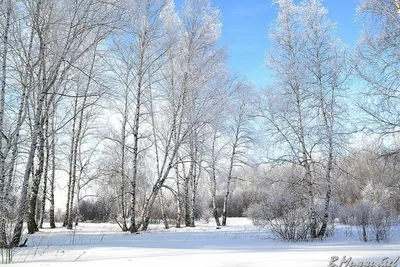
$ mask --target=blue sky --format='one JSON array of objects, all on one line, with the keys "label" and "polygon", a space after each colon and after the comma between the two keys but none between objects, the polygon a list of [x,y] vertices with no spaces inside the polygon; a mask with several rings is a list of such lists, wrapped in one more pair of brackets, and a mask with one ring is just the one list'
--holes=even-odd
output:
[{"label": "blue sky", "polygon": [[[272,6],[272,0],[211,0],[213,6],[217,6],[221,10],[223,26],[222,31],[222,36],[220,40],[220,44],[228,47],[230,57],[228,61],[228,64],[232,70],[244,76],[258,86],[268,86],[269,76],[266,69],[263,65],[268,46],[268,27],[276,17],[277,13],[276,6]],[[359,32],[359,28],[355,18],[355,10],[358,4],[358,0],[325,0],[324,4],[329,10],[328,17],[334,22],[338,23],[337,34],[345,43],[351,46],[356,42]]]}]

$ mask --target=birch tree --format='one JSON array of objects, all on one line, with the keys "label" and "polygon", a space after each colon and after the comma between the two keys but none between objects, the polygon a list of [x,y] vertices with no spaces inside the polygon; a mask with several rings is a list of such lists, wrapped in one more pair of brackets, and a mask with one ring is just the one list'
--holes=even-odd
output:
[{"label": "birch tree", "polygon": [[[277,82],[274,88],[267,91],[267,102],[264,116],[268,122],[269,131],[280,146],[269,157],[280,163],[295,163],[303,169],[304,174],[303,184],[307,189],[308,201],[310,237],[315,238],[325,234],[329,213],[329,207],[332,191],[332,170],[335,156],[340,146],[339,132],[341,109],[339,98],[346,85],[347,72],[345,60],[345,52],[337,38],[333,34],[335,26],[326,16],[327,11],[322,5],[322,1],[306,0],[297,5],[290,0],[275,1],[279,6],[279,14],[271,29],[270,38],[274,47],[268,58],[267,63],[274,73]],[[316,210],[315,201],[319,182],[316,170],[321,167],[325,172],[325,195],[324,214],[322,219],[322,228],[318,231],[319,222]]]},{"label": "birch tree", "polygon": [[203,150],[204,145],[204,141],[200,141],[207,130],[206,126],[212,122],[215,118],[213,110],[220,99],[225,96],[223,90],[213,86],[213,80],[218,79],[218,76],[223,75],[225,71],[222,65],[225,55],[224,50],[215,45],[219,37],[221,25],[219,21],[220,12],[212,7],[208,1],[192,1],[186,3],[182,12],[183,35],[181,38],[181,46],[185,52],[181,60],[181,68],[184,70],[182,74],[182,86],[187,92],[186,110],[184,114],[188,129],[188,145],[186,154],[188,155],[188,173],[184,175],[185,222],[187,226],[194,227],[194,212],[196,201],[197,186],[201,175],[203,155],[199,152]]},{"label": "birch tree", "polygon": [[0,27],[0,38],[1,59],[0,94],[0,131],[1,135],[0,140],[0,214],[0,248],[8,246],[7,229],[7,215],[9,207],[8,197],[7,196],[11,190],[11,185],[7,181],[7,172],[6,161],[10,145],[15,141],[12,136],[6,136],[5,118],[6,120],[5,111],[5,101],[8,84],[7,80],[8,76],[9,52],[10,46],[12,25],[14,17],[14,2],[10,0],[1,4],[0,11],[0,16],[1,20]]},{"label": "birch tree", "polygon": [[[79,188],[78,184],[80,180],[84,166],[79,164],[83,156],[81,152],[84,148],[85,139],[89,137],[87,133],[90,129],[95,119],[92,113],[93,106],[96,105],[99,99],[102,95],[102,85],[99,76],[95,71],[97,55],[97,45],[94,45],[87,54],[87,58],[89,59],[87,67],[84,72],[79,72],[74,75],[76,80],[75,90],[76,90],[72,103],[73,107],[72,108],[73,111],[71,125],[71,136],[69,156],[69,167],[68,172],[69,178],[68,183],[66,213],[64,224],[68,229],[72,229],[73,225],[73,211],[75,207],[74,202],[75,198],[75,194],[79,192]],[[97,89],[93,89],[92,82],[95,81]],[[89,124],[88,119],[93,122]],[[92,138],[92,142],[96,143]]]},{"label": "birch tree", "polygon": [[[112,139],[120,145],[120,178],[121,182],[120,201],[123,212],[123,231],[125,227],[125,200],[127,193],[130,197],[129,209],[130,217],[130,224],[129,229],[132,233],[138,230],[136,223],[137,205],[137,183],[139,172],[139,166],[140,154],[147,145],[144,141],[146,129],[146,117],[149,98],[149,89],[157,80],[157,72],[163,64],[165,53],[168,49],[168,44],[164,45],[163,40],[165,33],[163,26],[163,18],[161,12],[165,12],[168,1],[160,0],[139,0],[125,4],[125,21],[120,32],[116,34],[113,43],[113,59],[109,62],[117,89],[114,96],[116,103],[120,103],[117,108],[120,121],[120,136]],[[129,182],[129,188],[124,188],[125,182]],[[118,96],[122,90],[122,98]],[[131,171],[128,176],[128,167]]]},{"label": "birch tree", "polygon": [[354,65],[358,75],[364,83],[367,89],[362,93],[367,97],[361,97],[364,99],[360,105],[361,108],[367,116],[365,123],[367,129],[384,137],[391,137],[396,136],[399,131],[399,126],[398,115],[400,111],[399,106],[399,85],[398,77],[400,69],[399,58],[400,39],[399,34],[400,29],[399,2],[396,0],[366,0],[360,1],[360,5],[357,11],[359,17],[363,23],[363,29],[357,45],[354,60]]},{"label": "birch tree", "polygon": [[[207,84],[221,68],[224,53],[216,45],[220,32],[219,11],[211,7],[210,2],[205,0],[197,0],[195,1],[186,1],[183,7],[180,22],[177,16],[169,16],[174,21],[168,20],[166,26],[167,31],[174,34],[178,33],[179,39],[167,37],[166,41],[173,44],[166,54],[167,62],[162,69],[163,89],[155,93],[164,95],[164,99],[156,107],[156,103],[152,101],[152,120],[154,149],[157,173],[151,194],[146,200],[142,217],[142,230],[146,230],[150,217],[151,209],[158,194],[176,163],[178,153],[184,142],[189,142],[194,133],[195,128],[206,120],[203,112],[197,113],[196,107],[198,107],[196,101],[200,100],[199,93],[206,88]],[[159,112],[160,108],[167,110],[167,120],[169,124],[161,123],[155,115]],[[176,31],[169,25],[177,25]],[[154,93],[153,100],[158,98]],[[197,119],[200,124],[194,123]],[[196,115],[190,118],[190,114]]]},{"label": "birch tree", "polygon": [[315,103],[318,103],[315,108],[319,111],[319,127],[315,128],[320,130],[320,151],[323,158],[320,163],[325,172],[324,176],[326,184],[324,210],[323,212],[322,225],[318,233],[318,237],[324,237],[328,223],[332,190],[332,176],[335,159],[339,152],[343,147],[343,134],[339,134],[343,129],[344,102],[342,98],[346,89],[349,72],[346,52],[340,40],[334,36],[335,24],[327,18],[328,10],[322,5],[322,1],[318,0],[309,0],[301,3],[300,9],[302,20],[302,26],[305,30],[304,38],[306,38],[304,53],[304,63],[310,76],[308,84],[314,94]]},{"label": "birch tree", "polygon": [[[279,97],[274,97],[270,92],[270,99],[268,103],[271,113],[265,116],[271,125],[274,134],[287,145],[289,159],[281,156],[280,160],[284,161],[294,161],[304,168],[304,181],[308,187],[310,231],[310,236],[317,237],[317,222],[314,199],[315,190],[312,172],[312,166],[311,149],[314,144],[314,140],[308,140],[310,128],[314,123],[312,114],[310,99],[310,94],[305,85],[305,80],[306,74],[301,61],[301,53],[304,46],[304,39],[301,35],[301,29],[299,21],[299,7],[294,4],[292,0],[282,0],[274,2],[279,5],[278,16],[271,29],[270,38],[276,52],[270,53],[267,63],[269,67],[273,69],[278,82],[277,86],[281,92]],[[280,96],[285,98],[278,102]]]},{"label": "birch tree", "polygon": [[251,130],[251,123],[254,112],[254,96],[252,84],[240,81],[235,85],[234,90],[231,94],[230,105],[231,118],[228,117],[228,131],[229,129],[228,138],[230,139],[228,144],[229,150],[229,160],[227,173],[226,186],[224,197],[222,216],[222,226],[226,226],[228,214],[227,213],[228,210],[229,196],[231,192],[231,183],[238,178],[234,176],[235,169],[239,166],[241,162],[245,161],[245,149],[250,142],[252,137]]},{"label": "birch tree", "polygon": [[[110,7],[107,2],[98,3],[90,2],[74,3],[72,4],[61,1],[57,2],[41,1],[37,2],[29,1],[26,7],[31,16],[26,18],[31,21],[26,24],[32,26],[30,35],[38,44],[36,70],[38,80],[35,95],[35,110],[34,112],[30,146],[24,173],[23,184],[19,200],[18,215],[17,222],[15,226],[12,245],[17,246],[20,242],[28,195],[27,194],[31,172],[40,135],[43,124],[43,119],[48,114],[49,106],[54,100],[57,91],[71,68],[76,67],[74,64],[94,45],[103,40],[107,36],[111,20]],[[34,181],[31,199],[35,197],[36,188],[38,183]],[[31,229],[35,229],[35,222],[30,218]],[[95,34],[101,29],[101,34]],[[68,10],[67,14],[64,10]]]}]

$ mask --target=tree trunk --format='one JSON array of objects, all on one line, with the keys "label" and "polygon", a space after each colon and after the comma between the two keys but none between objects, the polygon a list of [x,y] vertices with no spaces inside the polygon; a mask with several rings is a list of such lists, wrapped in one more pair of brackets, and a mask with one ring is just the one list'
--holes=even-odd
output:
[{"label": "tree trunk", "polygon": [[232,153],[230,158],[230,162],[228,174],[226,189],[225,195],[224,197],[223,208],[222,217],[223,215],[222,222],[222,226],[226,226],[227,222],[227,218],[228,202],[230,191],[230,186],[232,178],[233,173],[233,169],[235,162],[237,152],[237,148],[240,137],[240,130],[241,126],[239,122],[236,127],[235,136],[234,142],[232,146]]},{"label": "tree trunk", "polygon": [[[331,87],[331,96],[328,104],[326,100],[327,100],[328,96],[324,92],[323,78],[323,74],[319,63],[318,68],[318,76],[317,76],[319,88],[319,99],[320,105],[321,115],[324,125],[328,143],[327,164],[325,174],[327,185],[327,189],[325,199],[324,216],[322,220],[322,225],[317,237],[323,238],[325,236],[327,228],[330,213],[329,212],[330,203],[332,191],[332,186],[331,175],[333,167],[333,150],[334,146],[333,141],[334,121],[334,117],[335,87]],[[319,52],[317,60],[322,61],[319,57]]]},{"label": "tree trunk", "polygon": [[[77,127],[75,124],[77,119],[74,119],[73,126],[71,146],[70,169],[70,181],[68,189],[68,202],[67,204],[68,208],[66,216],[66,225],[67,229],[71,230],[73,229],[74,199],[75,195],[76,179],[77,157],[77,153],[79,141],[79,120]],[[77,99],[75,102],[76,106],[74,109],[78,111],[78,104]],[[75,117],[81,113],[75,113]]]},{"label": "tree trunk", "polygon": [[308,189],[309,200],[310,220],[310,234],[312,238],[318,238],[317,231],[317,224],[315,207],[314,200],[314,192],[310,162],[310,160],[307,148],[304,131],[303,119],[302,104],[302,99],[300,93],[300,87],[296,82],[293,89],[296,99],[296,106],[298,118],[298,125],[300,146],[302,154],[302,165],[305,171],[305,181],[307,185]]},{"label": "tree trunk", "polygon": [[146,231],[149,225],[152,208],[153,206],[158,193],[159,189],[157,185],[156,184],[153,188],[153,192],[150,195],[146,202],[143,210],[142,221],[142,226],[141,230],[144,231]]},{"label": "tree trunk", "polygon": [[226,226],[227,220],[227,209],[228,205],[229,189],[229,185],[227,185],[227,190],[224,196],[223,208],[222,215],[223,216],[222,221],[222,226]]},{"label": "tree trunk", "polygon": [[54,195],[55,175],[56,167],[55,160],[56,162],[55,145],[56,140],[55,135],[56,137],[55,128],[55,117],[56,107],[55,103],[53,103],[53,107],[51,119],[51,135],[52,137],[50,145],[51,155],[51,177],[49,180],[50,184],[49,185],[49,191],[50,189],[49,196],[50,208],[49,212],[50,228],[56,228],[55,221],[55,204]]},{"label": "tree trunk", "polygon": [[[4,21],[5,25],[4,32],[2,37],[3,41],[2,62],[1,86],[0,91],[0,133],[4,133],[4,123],[5,95],[7,72],[7,56],[9,44],[8,43],[8,38],[10,25],[10,21],[12,9],[11,0],[7,0],[6,5],[6,16]],[[7,200],[5,197],[8,190],[6,187],[5,164],[5,155],[2,153],[0,153],[0,216],[0,248],[8,246],[7,234],[6,225],[6,210]],[[0,136],[0,151],[3,151],[3,136]]]},{"label": "tree trunk", "polygon": [[193,167],[192,178],[191,176],[192,185],[191,214],[190,227],[195,227],[195,223],[196,203],[196,198],[198,183],[201,176],[201,156],[199,156],[198,149],[199,151],[198,143],[199,145],[198,138],[198,133],[194,133],[195,139],[192,145],[193,147],[192,159]]},{"label": "tree trunk", "polygon": [[16,247],[19,245],[22,233],[24,219],[26,211],[26,207],[28,200],[28,191],[29,181],[34,161],[35,154],[37,145],[37,141],[41,126],[41,116],[45,99],[47,92],[42,92],[37,96],[39,97],[38,102],[36,109],[34,121],[34,126],[32,134],[32,139],[30,147],[24,175],[20,197],[18,207],[16,225],[15,223],[14,233],[11,245],[12,247]]},{"label": "tree trunk", "polygon": [[158,146],[158,137],[156,129],[154,110],[151,87],[149,89],[150,97],[151,119],[153,127],[152,131],[154,139],[157,174],[157,180],[153,186],[151,194],[145,201],[141,218],[141,230],[146,231],[149,224],[152,207],[161,187],[162,187],[170,172],[176,162],[178,151],[183,141],[182,133],[183,111],[185,104],[187,90],[185,85],[182,93],[181,92],[177,101],[177,105],[174,109],[172,116],[172,123],[168,132],[162,154],[164,158],[160,159],[160,150]]},{"label": "tree trunk", "polygon": [[366,225],[364,224],[363,223],[362,228],[363,240],[364,242],[368,242],[368,239],[366,229]]},{"label": "tree trunk", "polygon": [[196,202],[196,198],[197,184],[195,178],[196,180],[196,175],[194,175],[192,181],[192,189],[191,202],[190,219],[190,227],[195,227],[195,214]]},{"label": "tree trunk", "polygon": [[327,228],[329,217],[329,210],[332,191],[331,178],[331,173],[333,165],[333,149],[332,138],[330,138],[329,145],[328,160],[326,172],[325,176],[328,184],[327,185],[327,189],[325,199],[324,216],[322,220],[322,225],[320,230],[318,234],[318,237],[322,238],[325,236]]},{"label": "tree trunk", "polygon": [[121,189],[121,202],[122,220],[122,231],[128,231],[128,228],[126,220],[127,215],[125,201],[125,188],[124,184],[122,184]]},{"label": "tree trunk", "polygon": [[121,142],[120,146],[121,158],[121,171],[120,169],[121,175],[120,177],[121,181],[121,185],[120,189],[121,193],[121,197],[120,204],[121,202],[122,220],[122,231],[127,231],[128,229],[127,223],[126,220],[126,215],[127,217],[125,198],[126,198],[125,187],[126,173],[125,175],[126,147],[126,128],[128,121],[128,88],[125,93],[124,104],[124,111],[122,124],[121,135]]},{"label": "tree trunk", "polygon": [[[76,182],[76,177],[72,177],[71,184],[70,192],[69,207],[67,223],[67,229],[71,230],[73,229],[73,225],[74,203],[75,192]],[[77,214],[74,215],[77,216]]]},{"label": "tree trunk", "polygon": [[184,198],[185,216],[185,226],[188,227],[189,227],[191,223],[190,212],[190,198],[189,194],[190,182],[190,173],[192,170],[193,165],[191,162],[189,173],[188,175],[185,175],[184,186]]},{"label": "tree trunk", "polygon": [[72,189],[73,171],[74,158],[75,156],[74,151],[76,131],[77,116],[78,102],[78,98],[76,95],[74,103],[74,110],[72,124],[71,141],[70,146],[69,167],[69,176],[67,188],[67,201],[66,206],[65,215],[63,223],[63,227],[67,227],[70,215],[70,211],[71,193]]},{"label": "tree trunk", "polygon": [[[82,170],[80,170],[79,176],[77,180],[77,184],[76,189],[77,187],[76,193],[76,197],[77,201],[76,210],[75,223],[75,227],[78,226],[80,217],[80,203],[81,199],[80,194],[81,187],[80,184],[82,177],[81,178]],[[81,155],[81,151],[79,151],[79,155]],[[83,144],[80,144],[80,148],[81,146]]]},{"label": "tree trunk", "polygon": [[215,220],[217,226],[221,226],[220,221],[218,216],[218,212],[216,204],[217,181],[216,178],[216,161],[217,161],[215,148],[217,136],[217,131],[214,132],[212,147],[212,152],[211,150],[212,156],[212,164],[211,169],[212,167],[211,174],[212,185],[211,194],[212,200],[213,216]]},{"label": "tree trunk", "polygon": [[131,184],[131,205],[130,209],[131,215],[130,225],[129,229],[131,233],[134,233],[138,231],[138,227],[136,224],[136,181],[132,181]]},{"label": "tree trunk", "polygon": [[169,229],[169,227],[164,205],[165,205],[164,197],[161,188],[160,190],[160,200],[162,216],[163,220],[164,226],[165,229]]},{"label": "tree trunk", "polygon": [[27,217],[27,222],[28,234],[33,234],[38,231],[38,227],[36,221],[36,213],[37,203],[39,188],[43,173],[44,169],[44,160],[45,162],[44,153],[44,142],[45,144],[43,129],[44,128],[40,127],[39,131],[39,135],[38,158],[38,162],[32,185],[30,192],[29,209]]},{"label": "tree trunk", "polygon": [[[41,82],[39,86],[40,98],[37,104],[37,107],[35,115],[35,122],[33,130],[32,138],[32,142],[34,146],[30,152],[32,154],[32,158],[30,166],[27,165],[26,168],[33,169],[33,159],[34,159],[37,147],[37,140],[39,137],[38,158],[38,164],[31,189],[30,195],[29,206],[27,221],[28,233],[32,234],[39,230],[35,219],[36,215],[36,205],[38,194],[41,178],[43,174],[44,164],[44,144],[45,140],[44,131],[44,123],[46,119],[43,115],[45,113],[43,109],[48,109],[47,95],[48,89],[47,81],[46,64],[45,58],[46,44],[42,37],[38,39],[40,39],[40,63]],[[39,17],[40,9],[40,5],[38,2],[37,11]],[[29,158],[28,163],[29,165]]]},{"label": "tree trunk", "polygon": [[[26,205],[28,196],[27,195],[31,170],[31,166],[33,165],[34,154],[36,150],[36,140],[37,139],[33,138],[30,148],[30,152],[28,157],[28,161],[26,165],[22,187],[18,204],[18,214],[15,227],[13,236],[11,241],[8,247],[13,247],[18,246],[22,233],[23,222],[25,214],[26,209]],[[11,167],[9,173],[9,181],[10,186],[13,175],[13,171],[17,156],[19,137],[21,127],[26,115],[27,104],[29,95],[28,92],[28,87],[31,88],[33,83],[32,81],[33,77],[33,70],[31,66],[27,62],[25,72],[23,76],[23,90],[21,99],[16,132],[15,136],[11,162]],[[28,51],[27,55],[27,59],[30,60],[31,58],[33,43],[34,29],[32,28],[30,33]],[[43,105],[40,100],[37,108],[41,109],[43,108],[39,105]],[[40,116],[36,118],[40,121]],[[35,137],[35,134],[32,136]]]},{"label": "tree trunk", "polygon": [[176,201],[177,209],[176,228],[180,228],[181,226],[181,194],[180,189],[179,172],[179,168],[177,162],[175,168],[175,173],[177,189]]},{"label": "tree trunk", "polygon": [[50,145],[48,136],[49,134],[49,120],[50,119],[46,118],[45,129],[45,133],[44,135],[46,139],[45,144],[46,149],[45,156],[45,166],[43,174],[43,193],[41,203],[41,212],[40,219],[39,228],[43,228],[43,224],[45,215],[45,211],[47,198],[47,183],[49,179],[48,176],[49,167],[50,155]]}]

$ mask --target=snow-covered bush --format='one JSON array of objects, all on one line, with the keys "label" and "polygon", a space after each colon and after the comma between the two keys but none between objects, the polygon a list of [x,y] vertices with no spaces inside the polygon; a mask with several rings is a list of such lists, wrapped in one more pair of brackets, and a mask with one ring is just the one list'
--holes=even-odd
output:
[{"label": "snow-covered bush", "polygon": [[264,197],[264,199],[258,203],[254,203],[250,205],[247,211],[247,216],[252,220],[255,225],[264,226],[268,227],[271,231],[273,235],[282,240],[295,241],[305,240],[308,238],[309,226],[309,210],[302,204],[302,195],[298,192],[289,186],[279,183],[272,187],[268,195]]},{"label": "snow-covered bush", "polygon": [[340,212],[341,219],[343,223],[357,226],[360,238],[363,242],[373,241],[380,242],[389,240],[391,236],[391,228],[396,215],[396,209],[392,199],[390,190],[379,184],[374,186],[369,183],[362,192],[362,198],[358,203],[353,206],[342,207]]},{"label": "snow-covered bush", "polygon": [[266,222],[265,217],[266,219],[266,214],[265,216],[266,211],[264,211],[264,204],[256,203],[250,205],[246,212],[247,217],[252,221],[253,225],[258,226],[265,226]]}]

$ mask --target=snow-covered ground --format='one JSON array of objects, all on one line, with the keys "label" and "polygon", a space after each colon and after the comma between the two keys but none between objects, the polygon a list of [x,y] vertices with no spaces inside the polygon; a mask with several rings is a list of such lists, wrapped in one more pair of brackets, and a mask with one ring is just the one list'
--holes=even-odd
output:
[{"label": "snow-covered ground", "polygon": [[[395,229],[393,239],[388,243],[364,243],[359,240],[356,229],[350,230],[346,227],[338,226],[336,230],[336,236],[322,241],[292,243],[279,241],[271,237],[269,233],[252,226],[249,220],[242,218],[228,218],[228,226],[217,230],[214,224],[200,224],[195,228],[187,228],[164,230],[162,225],[153,225],[149,231],[141,234],[122,233],[117,225],[107,224],[80,224],[75,231],[69,231],[63,228],[51,229],[44,229],[29,237],[28,246],[16,250],[11,266],[50,266],[61,267],[74,266],[95,267],[150,266],[176,267],[183,266],[187,267],[198,266],[227,266],[231,267],[240,266],[284,267],[289,266],[328,266],[332,256],[338,256],[341,260],[342,256],[352,257],[352,262],[370,261],[381,263],[384,258],[389,257],[389,262],[397,259],[400,255],[400,232]],[[339,266],[340,260],[334,262]]]}]

